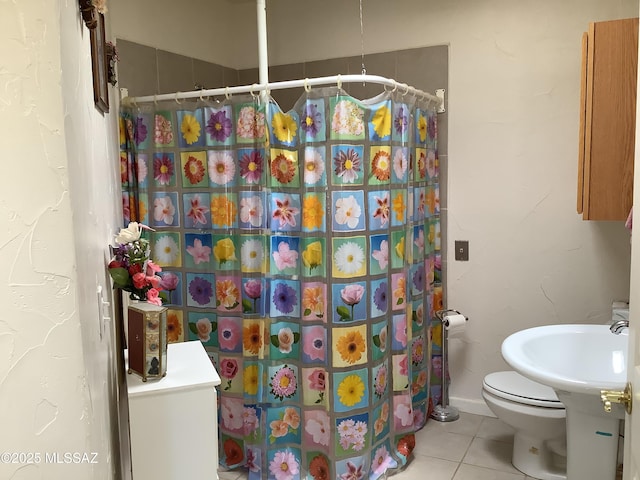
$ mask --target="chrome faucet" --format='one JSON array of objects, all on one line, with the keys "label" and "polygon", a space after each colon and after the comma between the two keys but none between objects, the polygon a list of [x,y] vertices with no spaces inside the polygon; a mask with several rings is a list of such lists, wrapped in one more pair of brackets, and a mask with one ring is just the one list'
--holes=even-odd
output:
[{"label": "chrome faucet", "polygon": [[617,335],[621,333],[624,328],[628,328],[629,326],[629,322],[628,318],[623,320],[618,320],[611,324],[610,328],[611,332]]}]

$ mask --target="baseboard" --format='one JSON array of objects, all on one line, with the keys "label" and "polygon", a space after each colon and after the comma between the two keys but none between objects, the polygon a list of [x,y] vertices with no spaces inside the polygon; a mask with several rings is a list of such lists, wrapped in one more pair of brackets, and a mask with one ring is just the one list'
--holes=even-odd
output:
[{"label": "baseboard", "polygon": [[450,397],[449,401],[450,405],[456,408],[461,412],[492,417],[496,417],[483,400],[467,399],[464,398]]}]

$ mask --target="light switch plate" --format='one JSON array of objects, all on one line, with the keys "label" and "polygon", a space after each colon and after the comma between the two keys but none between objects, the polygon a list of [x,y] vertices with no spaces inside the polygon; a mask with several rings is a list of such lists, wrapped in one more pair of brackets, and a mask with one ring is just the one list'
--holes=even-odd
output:
[{"label": "light switch plate", "polygon": [[455,256],[455,261],[469,261],[469,241],[463,241],[457,240],[454,242]]}]

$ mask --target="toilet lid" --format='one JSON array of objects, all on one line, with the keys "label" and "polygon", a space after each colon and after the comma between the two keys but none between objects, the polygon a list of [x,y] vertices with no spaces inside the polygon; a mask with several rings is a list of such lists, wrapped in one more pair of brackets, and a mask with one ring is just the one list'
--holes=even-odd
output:
[{"label": "toilet lid", "polygon": [[484,378],[484,388],[495,395],[505,399],[524,404],[547,407],[548,408],[564,408],[564,406],[560,401],[552,388],[533,381],[513,371],[491,373]]}]

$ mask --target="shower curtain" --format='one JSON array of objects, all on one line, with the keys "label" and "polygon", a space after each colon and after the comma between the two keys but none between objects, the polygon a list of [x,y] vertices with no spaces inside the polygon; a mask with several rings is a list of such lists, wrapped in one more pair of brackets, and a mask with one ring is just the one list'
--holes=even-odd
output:
[{"label": "shower curtain", "polygon": [[[435,310],[441,303],[439,228],[439,203],[436,111],[411,96],[389,91],[363,102],[336,87],[306,91],[291,111],[284,113],[272,99],[249,95],[224,99],[157,103],[121,111],[121,167],[124,221],[140,221],[156,230],[150,234],[153,261],[162,267],[161,297],[169,310],[169,341],[201,340],[223,380],[219,390],[219,435],[220,463],[227,468],[246,466],[250,479],[374,479],[404,467],[415,445],[414,432],[425,424],[431,405],[430,383],[439,384],[437,340],[432,353],[431,333]],[[211,406],[184,405],[189,409]]]}]

